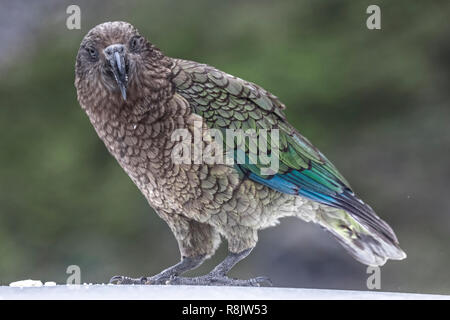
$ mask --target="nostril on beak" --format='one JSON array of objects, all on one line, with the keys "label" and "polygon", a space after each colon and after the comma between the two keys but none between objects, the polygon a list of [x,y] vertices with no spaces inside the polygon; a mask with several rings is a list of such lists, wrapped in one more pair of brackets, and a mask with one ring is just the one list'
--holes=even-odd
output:
[{"label": "nostril on beak", "polygon": [[124,53],[125,49],[124,45],[120,44],[114,44],[109,46],[104,49],[104,53],[107,58],[109,58],[113,56],[115,52],[122,54]]}]

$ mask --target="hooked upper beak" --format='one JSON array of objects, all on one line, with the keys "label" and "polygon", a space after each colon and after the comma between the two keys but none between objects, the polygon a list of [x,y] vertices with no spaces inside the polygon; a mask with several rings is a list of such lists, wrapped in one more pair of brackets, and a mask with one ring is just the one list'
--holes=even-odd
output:
[{"label": "hooked upper beak", "polygon": [[127,97],[126,93],[128,82],[128,77],[126,67],[126,59],[125,46],[121,44],[113,44],[104,49],[104,53],[106,58],[110,65],[116,81],[121,92],[122,96],[125,101]]}]

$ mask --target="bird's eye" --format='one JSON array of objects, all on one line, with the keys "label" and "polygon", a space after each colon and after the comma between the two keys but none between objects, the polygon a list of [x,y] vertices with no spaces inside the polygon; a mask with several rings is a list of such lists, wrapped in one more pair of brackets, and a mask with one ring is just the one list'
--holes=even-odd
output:
[{"label": "bird's eye", "polygon": [[136,51],[139,47],[141,43],[141,37],[139,36],[136,36],[132,37],[129,43],[129,47],[130,51]]},{"label": "bird's eye", "polygon": [[89,56],[90,56],[92,60],[97,60],[98,56],[98,51],[93,47],[87,47],[86,49],[89,54]]}]

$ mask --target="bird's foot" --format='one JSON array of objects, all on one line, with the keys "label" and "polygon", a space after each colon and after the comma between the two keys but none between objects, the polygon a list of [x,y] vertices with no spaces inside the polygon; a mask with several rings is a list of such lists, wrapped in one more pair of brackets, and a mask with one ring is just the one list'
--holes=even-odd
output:
[{"label": "bird's foot", "polygon": [[245,279],[234,279],[220,274],[210,273],[203,276],[189,278],[191,277],[166,276],[158,275],[151,277],[132,278],[124,276],[116,276],[112,277],[109,283],[119,285],[192,285],[215,286],[249,286],[258,287],[265,284],[272,287],[272,281],[267,277],[262,276],[244,280]]},{"label": "bird's foot", "polygon": [[144,284],[146,279],[145,277],[137,278],[132,278],[125,276],[115,276],[110,279],[109,284],[123,285],[138,284]]},{"label": "bird's foot", "polygon": [[168,284],[171,280],[176,278],[175,276],[161,275],[155,275],[157,276],[148,277],[132,278],[125,276],[115,276],[111,278],[109,282],[110,284],[123,285],[161,285]]},{"label": "bird's foot", "polygon": [[273,286],[271,280],[267,277],[257,277],[245,280],[243,279],[236,279],[220,274],[210,273],[203,276],[188,278],[190,277],[174,277],[169,280],[166,284],[175,285],[192,285],[215,286],[249,286],[258,287],[265,284],[269,286]]}]

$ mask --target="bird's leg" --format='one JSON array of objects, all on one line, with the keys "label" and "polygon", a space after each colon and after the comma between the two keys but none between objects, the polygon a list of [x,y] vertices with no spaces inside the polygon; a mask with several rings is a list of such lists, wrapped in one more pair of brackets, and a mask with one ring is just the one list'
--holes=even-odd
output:
[{"label": "bird's leg", "polygon": [[184,218],[182,215],[167,215],[163,212],[157,212],[168,224],[174,233],[179,245],[181,256],[181,261],[175,265],[164,270],[155,276],[133,279],[128,277],[116,276],[111,279],[109,283],[120,284],[145,284],[150,285],[165,284],[182,274],[199,266],[209,257],[213,255],[220,242],[220,238],[219,234],[212,226]]},{"label": "bird's leg", "polygon": [[218,265],[209,273],[203,276],[190,278],[180,277],[175,277],[168,282],[169,284],[188,285],[206,285],[229,286],[259,286],[265,283],[269,285],[273,285],[268,277],[258,277],[246,280],[230,278],[226,275],[238,262],[247,257],[253,248],[249,249],[236,253],[231,253]]},{"label": "bird's leg", "polygon": [[196,268],[202,264],[205,259],[204,255],[200,256],[194,257],[182,257],[182,259],[179,263],[164,270],[158,274],[150,277],[132,278],[124,276],[115,276],[111,278],[110,283],[115,284],[144,284],[151,285],[166,284],[180,275],[188,271]]}]

